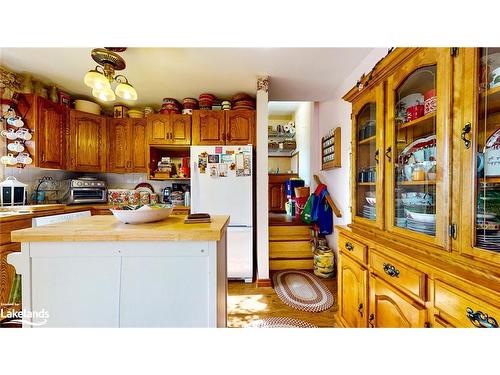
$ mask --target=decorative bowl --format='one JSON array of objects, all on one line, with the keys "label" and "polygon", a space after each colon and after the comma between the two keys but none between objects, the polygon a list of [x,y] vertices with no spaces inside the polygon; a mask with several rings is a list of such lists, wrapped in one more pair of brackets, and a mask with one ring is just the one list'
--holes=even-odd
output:
[{"label": "decorative bowl", "polygon": [[123,223],[128,224],[138,224],[154,222],[164,220],[171,214],[173,210],[173,206],[163,205],[146,205],[136,209],[130,208],[130,206],[126,206],[121,209],[109,209],[117,219]]},{"label": "decorative bowl", "polygon": [[80,111],[94,114],[99,115],[101,114],[101,106],[98,104],[91,101],[90,101],[78,99],[74,101],[74,105],[75,109]]},{"label": "decorative bowl", "polygon": [[365,198],[369,205],[374,206],[375,206],[376,202],[376,198],[366,197]]}]

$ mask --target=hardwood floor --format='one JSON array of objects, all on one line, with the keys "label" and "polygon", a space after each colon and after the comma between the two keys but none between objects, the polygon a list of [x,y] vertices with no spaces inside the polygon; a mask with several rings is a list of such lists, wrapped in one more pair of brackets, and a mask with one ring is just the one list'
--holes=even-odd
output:
[{"label": "hardwood floor", "polygon": [[[334,315],[337,310],[336,303],[329,309],[319,313],[314,313],[302,311],[289,307],[282,302],[272,288],[257,288],[255,283],[249,284],[238,281],[230,281],[228,289],[228,319],[227,323],[229,328],[240,328],[252,321],[268,317],[288,317],[302,320],[320,327],[336,327]],[[331,280],[322,280],[327,287],[331,290],[335,297],[335,302],[337,302],[336,293],[336,279]]]}]

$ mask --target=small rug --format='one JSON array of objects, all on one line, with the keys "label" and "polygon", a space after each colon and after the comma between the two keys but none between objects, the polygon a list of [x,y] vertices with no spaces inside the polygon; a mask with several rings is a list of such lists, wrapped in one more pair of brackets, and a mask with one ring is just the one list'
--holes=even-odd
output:
[{"label": "small rug", "polygon": [[270,318],[266,318],[258,320],[251,322],[244,327],[246,328],[318,328],[318,327],[302,320],[284,317],[274,317]]},{"label": "small rug", "polygon": [[308,272],[295,270],[286,270],[277,272],[273,276],[274,289],[282,302],[291,307],[302,311],[315,312],[320,312],[328,309],[334,305],[334,298],[332,294],[319,278]]}]

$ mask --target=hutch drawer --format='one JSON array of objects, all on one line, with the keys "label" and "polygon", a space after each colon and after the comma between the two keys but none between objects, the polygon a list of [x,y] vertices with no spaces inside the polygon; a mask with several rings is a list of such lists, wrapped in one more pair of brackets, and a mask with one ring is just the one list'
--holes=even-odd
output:
[{"label": "hutch drawer", "polygon": [[363,244],[346,237],[339,235],[339,247],[344,253],[348,254],[353,257],[365,264],[367,263],[367,246]]}]

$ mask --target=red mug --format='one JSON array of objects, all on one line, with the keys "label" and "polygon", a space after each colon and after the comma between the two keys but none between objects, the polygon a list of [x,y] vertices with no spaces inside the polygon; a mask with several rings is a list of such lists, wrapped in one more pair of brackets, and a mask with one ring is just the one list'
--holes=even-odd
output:
[{"label": "red mug", "polygon": [[406,116],[407,122],[415,120],[424,115],[424,105],[422,104],[418,104],[408,108],[407,111]]}]

